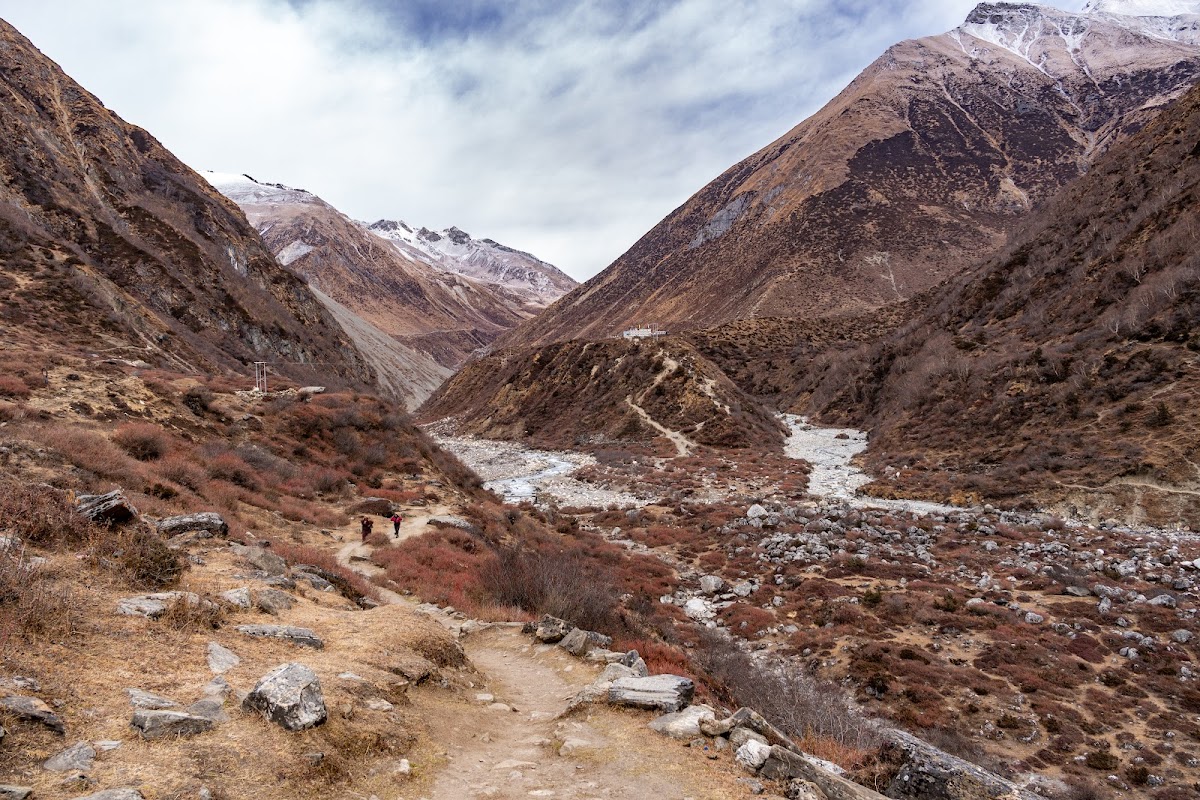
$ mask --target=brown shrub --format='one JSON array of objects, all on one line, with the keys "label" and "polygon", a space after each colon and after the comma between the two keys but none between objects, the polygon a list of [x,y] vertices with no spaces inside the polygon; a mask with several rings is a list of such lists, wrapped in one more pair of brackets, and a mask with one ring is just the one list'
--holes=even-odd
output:
[{"label": "brown shrub", "polygon": [[490,603],[514,606],[534,615],[547,614],[567,620],[584,629],[602,631],[614,631],[622,625],[615,611],[617,604],[612,579],[601,574],[599,564],[590,561],[579,552],[522,550],[514,548],[502,548],[481,566],[479,578],[482,591]]},{"label": "brown shrub", "polygon": [[77,628],[81,617],[80,602],[70,582],[55,580],[45,568],[36,568],[23,558],[23,552],[0,551],[0,654],[12,643],[34,637],[67,636]]},{"label": "brown shrub", "polygon": [[0,377],[0,397],[7,397],[17,399],[24,399],[29,397],[31,393],[29,388],[24,381],[15,376],[8,375],[4,375]]},{"label": "brown shrub", "polygon": [[103,536],[96,542],[91,555],[98,565],[115,573],[132,587],[142,589],[162,589],[174,585],[187,567],[187,563],[176,551],[171,549],[156,535],[141,529],[126,529]]},{"label": "brown shrub", "polygon": [[0,484],[0,516],[6,527],[28,543],[49,547],[65,544],[78,544],[90,541],[98,535],[99,529],[76,512],[67,493],[45,485],[35,486],[13,483]]},{"label": "brown shrub", "polygon": [[158,619],[159,624],[184,632],[201,632],[220,629],[227,619],[226,609],[222,604],[206,596],[200,596],[193,600],[185,595],[177,598]]},{"label": "brown shrub", "polygon": [[106,478],[126,486],[141,486],[145,480],[144,466],[130,457],[106,437],[98,432],[81,428],[70,428],[58,426],[32,429],[30,434],[50,449],[58,453],[68,462],[100,478]]},{"label": "brown shrub", "polygon": [[113,435],[113,441],[127,453],[140,461],[152,461],[161,458],[168,450],[170,446],[170,439],[164,431],[157,426],[146,423],[129,423],[119,427]]},{"label": "brown shrub", "polygon": [[170,456],[161,460],[156,466],[156,470],[160,476],[172,482],[196,492],[200,492],[208,478],[206,472],[197,464],[181,456]]},{"label": "brown shrub", "polygon": [[379,601],[381,593],[364,576],[339,564],[334,554],[318,548],[273,540],[271,550],[286,560],[290,565],[307,565],[317,568],[319,576],[333,584],[340,594],[358,604],[365,596]]}]

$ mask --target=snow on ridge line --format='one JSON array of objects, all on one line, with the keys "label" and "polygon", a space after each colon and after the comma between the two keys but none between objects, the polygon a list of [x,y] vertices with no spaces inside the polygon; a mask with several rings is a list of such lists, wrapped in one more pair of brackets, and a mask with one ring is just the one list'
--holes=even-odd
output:
[{"label": "snow on ridge line", "polygon": [[1141,17],[1171,17],[1189,14],[1200,14],[1200,0],[1092,0],[1084,6],[1083,13],[1101,13]]}]

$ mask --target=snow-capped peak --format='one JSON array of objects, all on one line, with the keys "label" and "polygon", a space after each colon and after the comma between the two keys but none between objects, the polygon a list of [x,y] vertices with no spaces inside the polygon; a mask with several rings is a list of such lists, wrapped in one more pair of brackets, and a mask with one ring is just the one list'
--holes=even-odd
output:
[{"label": "snow-capped peak", "polygon": [[317,202],[316,197],[306,190],[289,187],[282,184],[260,182],[247,174],[225,173],[205,170],[198,173],[203,177],[215,188],[224,195],[237,203],[302,203]]},{"label": "snow-capped peak", "polygon": [[1101,13],[1140,17],[1172,17],[1190,14],[1200,14],[1200,0],[1092,0],[1084,6],[1083,13]]}]

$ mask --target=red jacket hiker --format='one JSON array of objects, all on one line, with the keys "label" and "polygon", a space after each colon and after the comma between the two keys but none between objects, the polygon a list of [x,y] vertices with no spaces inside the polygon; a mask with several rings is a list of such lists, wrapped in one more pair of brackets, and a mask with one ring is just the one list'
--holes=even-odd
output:
[{"label": "red jacket hiker", "polygon": [[394,538],[398,538],[401,524],[403,519],[401,513],[397,512],[390,517],[390,521],[394,524]]}]

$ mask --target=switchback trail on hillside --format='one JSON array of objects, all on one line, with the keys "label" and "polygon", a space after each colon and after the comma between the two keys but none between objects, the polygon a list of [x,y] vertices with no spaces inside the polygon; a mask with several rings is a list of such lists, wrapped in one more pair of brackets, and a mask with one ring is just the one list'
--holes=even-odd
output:
[{"label": "switchback trail on hillside", "polygon": [[[517,623],[476,623],[437,611],[431,616],[459,634],[461,643],[478,676],[467,693],[433,690],[413,692],[413,704],[426,724],[427,749],[416,770],[422,779],[402,800],[461,800],[469,798],[560,798],[575,800],[655,797],[664,800],[716,800],[746,794],[746,787],[738,785],[729,758],[717,763],[707,760],[704,753],[648,729],[652,714],[594,705],[563,717],[570,699],[599,675],[600,667],[574,658],[557,646],[541,644],[524,634]],[[354,540],[339,548],[338,559],[343,565],[369,575],[370,566],[352,556],[367,556],[372,548]],[[430,514],[405,521],[401,540],[420,533]],[[385,602],[413,604],[411,599],[383,590]]]}]

